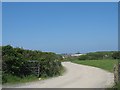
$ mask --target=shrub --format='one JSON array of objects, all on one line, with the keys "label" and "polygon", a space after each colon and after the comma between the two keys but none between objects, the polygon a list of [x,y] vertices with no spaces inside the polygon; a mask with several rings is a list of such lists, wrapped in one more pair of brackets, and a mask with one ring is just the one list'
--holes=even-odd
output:
[{"label": "shrub", "polygon": [[62,67],[61,62],[62,59],[61,56],[51,52],[43,52],[35,50],[36,51],[30,50],[25,50],[22,48],[13,48],[12,46],[8,45],[7,46],[3,46],[2,49],[2,56],[3,60],[2,64],[3,72],[3,82],[7,82],[8,81],[6,77],[6,75],[10,75],[15,76],[20,78],[28,76],[34,74],[32,73],[33,71],[29,68],[31,68],[29,64],[28,60],[37,60],[39,62],[40,66],[40,76],[45,77],[49,77],[47,76],[51,77],[57,75],[59,75],[61,67]]},{"label": "shrub", "polygon": [[86,55],[82,55],[77,59],[82,60],[87,60],[88,58],[88,56]]},{"label": "shrub", "polygon": [[120,51],[116,52],[115,51],[112,55],[113,59],[120,59]]},{"label": "shrub", "polygon": [[105,52],[94,52],[88,53],[84,55],[79,56],[79,60],[94,60],[107,59],[112,59],[114,57],[115,58],[119,58],[120,57],[119,53],[118,53],[114,51],[107,52],[103,51]]}]

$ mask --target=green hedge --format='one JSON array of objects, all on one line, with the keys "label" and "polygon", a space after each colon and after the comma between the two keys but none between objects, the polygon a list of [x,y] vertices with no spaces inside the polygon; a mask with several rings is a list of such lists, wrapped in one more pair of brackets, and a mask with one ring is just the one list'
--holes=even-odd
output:
[{"label": "green hedge", "polygon": [[8,45],[6,46],[2,46],[2,56],[3,62],[2,60],[2,65],[3,73],[2,71],[3,77],[3,83],[6,83],[7,81],[6,75],[11,75],[16,76],[21,78],[26,77],[33,74],[31,70],[30,70],[28,66],[29,66],[29,64],[28,60],[37,60],[40,64],[40,77],[51,77],[57,75],[61,74],[60,73],[61,68],[62,70],[61,60],[62,62],[62,56],[56,54],[51,52],[43,52],[35,50],[26,50],[22,48],[13,48],[12,46]]}]

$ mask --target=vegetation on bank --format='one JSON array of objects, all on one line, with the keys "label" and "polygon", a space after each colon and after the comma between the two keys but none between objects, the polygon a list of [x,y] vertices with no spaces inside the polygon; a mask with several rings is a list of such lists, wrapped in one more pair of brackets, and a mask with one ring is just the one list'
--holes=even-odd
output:
[{"label": "vegetation on bank", "polygon": [[9,83],[23,81],[23,82],[26,81],[30,81],[34,79],[35,80],[39,76],[35,76],[32,72],[29,66],[28,60],[37,60],[39,62],[40,66],[40,73],[39,77],[42,77],[44,78],[47,77],[52,77],[58,75],[60,75],[63,68],[61,64],[62,58],[62,56],[56,54],[51,52],[44,52],[36,50],[26,50],[22,48],[13,48],[12,46],[8,45],[6,46],[2,46],[2,81],[3,85],[5,83]]},{"label": "vegetation on bank", "polygon": [[117,88],[117,90],[120,90],[120,82],[118,82],[115,86],[114,84],[114,88]]}]

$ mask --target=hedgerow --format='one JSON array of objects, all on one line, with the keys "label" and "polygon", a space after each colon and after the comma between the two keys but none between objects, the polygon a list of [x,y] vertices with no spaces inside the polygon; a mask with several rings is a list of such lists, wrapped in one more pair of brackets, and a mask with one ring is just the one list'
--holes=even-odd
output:
[{"label": "hedgerow", "polygon": [[22,48],[13,48],[12,46],[8,45],[6,46],[2,46],[2,71],[3,77],[2,79],[3,83],[7,83],[7,79],[6,77],[7,75],[11,75],[16,76],[21,78],[26,77],[33,74],[31,70],[28,68],[31,68],[27,66],[29,66],[28,60],[37,60],[39,62],[40,66],[40,73],[39,77],[51,77],[57,75],[59,75],[62,68],[61,62],[62,58],[61,56],[51,52],[44,52],[36,50],[26,50]]}]

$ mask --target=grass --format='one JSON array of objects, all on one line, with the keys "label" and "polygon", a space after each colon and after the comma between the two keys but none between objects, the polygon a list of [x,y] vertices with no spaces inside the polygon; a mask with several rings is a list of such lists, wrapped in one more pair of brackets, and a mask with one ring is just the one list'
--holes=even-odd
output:
[{"label": "grass", "polygon": [[30,75],[26,77],[21,78],[19,77],[8,74],[8,75],[5,76],[5,77],[7,81],[8,82],[2,84],[10,84],[23,83],[37,80],[39,79],[35,76],[34,75]]},{"label": "grass", "polygon": [[113,72],[114,65],[118,63],[118,60],[80,60],[76,59],[71,61],[78,64],[81,64],[91,66],[97,67],[108,71],[111,72]]}]

